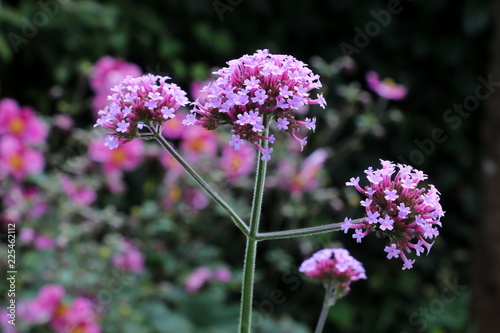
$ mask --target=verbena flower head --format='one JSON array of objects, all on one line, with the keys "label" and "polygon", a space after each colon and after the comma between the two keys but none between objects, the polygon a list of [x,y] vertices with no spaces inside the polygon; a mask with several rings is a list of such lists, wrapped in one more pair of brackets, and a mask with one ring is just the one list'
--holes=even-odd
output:
[{"label": "verbena flower head", "polygon": [[112,149],[116,148],[121,144],[132,140],[140,136],[140,130],[144,127],[149,126],[156,130],[160,128],[163,123],[170,119],[175,117],[175,112],[179,107],[188,104],[186,93],[175,84],[165,82],[170,77],[165,77],[149,74],[135,78],[128,76],[119,84],[110,90],[115,93],[107,97],[112,103],[97,113],[99,117],[94,127],[102,126],[111,130],[107,136],[105,145]]},{"label": "verbena flower head", "polygon": [[239,149],[243,141],[248,141],[255,145],[263,154],[262,159],[269,161],[273,148],[264,148],[258,143],[261,138],[273,143],[275,139],[273,135],[267,137],[263,136],[264,126],[264,116],[268,115],[276,121],[276,128],[290,134],[303,147],[307,142],[306,138],[300,138],[296,135],[301,126],[314,131],[316,119],[307,118],[303,121],[296,120],[292,112],[307,104],[318,104],[324,108],[326,104],[322,94],[318,94],[316,99],[311,98],[310,91],[321,87],[318,75],[314,75],[310,69],[302,62],[289,55],[274,55],[265,50],[259,50],[252,55],[245,55],[239,59],[228,61],[228,66],[221,69],[213,74],[219,75],[217,79],[209,83],[201,90],[207,95],[202,99],[195,100],[191,115],[184,120],[184,125],[200,125],[210,130],[226,124],[232,126],[232,138],[229,143],[235,150]]},{"label": "verbena flower head", "polygon": [[436,226],[441,226],[440,218],[445,215],[440,204],[440,194],[433,185],[429,185],[427,189],[417,187],[420,182],[427,179],[427,175],[421,171],[406,165],[398,164],[398,173],[393,162],[381,160],[382,168],[374,171],[371,166],[365,172],[370,185],[363,187],[359,185],[359,177],[352,178],[345,185],[353,186],[366,197],[360,204],[365,207],[365,218],[360,222],[354,223],[346,218],[342,227],[345,233],[350,229],[355,229],[354,237],[358,242],[369,233],[373,231],[378,237],[389,237],[389,246],[384,247],[388,259],[400,258],[404,261],[403,269],[410,269],[416,260],[407,258],[405,252],[409,253],[413,250],[417,256],[424,252],[424,247],[429,252],[434,242],[429,242],[440,234]]},{"label": "verbena flower head", "polygon": [[369,88],[380,96],[386,99],[395,100],[401,100],[405,98],[407,94],[407,90],[405,86],[397,84],[390,78],[385,78],[384,80],[380,80],[378,74],[375,72],[371,71],[366,74],[366,78]]},{"label": "verbena flower head", "polygon": [[361,263],[352,257],[346,249],[338,248],[331,248],[329,249],[323,249],[313,254],[313,256],[303,262],[299,268],[299,271],[309,276],[322,282],[327,285],[332,283],[336,285],[336,294],[340,296],[344,296],[349,292],[351,282],[366,278],[366,273]]}]

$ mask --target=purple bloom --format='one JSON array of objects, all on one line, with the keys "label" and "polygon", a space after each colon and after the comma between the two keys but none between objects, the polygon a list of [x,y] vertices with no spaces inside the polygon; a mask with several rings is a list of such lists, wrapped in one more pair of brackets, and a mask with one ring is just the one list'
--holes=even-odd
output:
[{"label": "purple bloom", "polygon": [[[194,107],[191,112],[198,118],[190,118],[183,123],[187,125],[196,124],[212,130],[222,125],[229,124],[232,128],[233,134],[255,145],[258,150],[264,152],[258,141],[263,139],[262,132],[265,128],[264,123],[265,116],[278,121],[278,129],[288,132],[302,147],[308,142],[295,136],[301,126],[315,130],[315,118],[301,122],[296,120],[293,111],[306,104],[319,104],[324,108],[325,101],[321,94],[317,99],[311,98],[310,91],[321,87],[317,76],[302,62],[291,56],[270,54],[267,50],[259,50],[252,55],[245,55],[241,58],[229,61],[227,66],[214,73],[219,76],[216,80],[209,83],[203,89],[207,97],[194,103]],[[270,159],[269,150],[265,150],[268,154],[263,154],[262,159]]]},{"label": "purple bloom", "polygon": [[441,207],[439,193],[433,185],[429,185],[427,190],[423,188],[418,188],[418,183],[428,178],[423,172],[406,165],[397,164],[398,172],[393,162],[381,160],[382,168],[377,171],[370,167],[365,171],[369,184],[363,188],[359,184],[359,178],[352,178],[345,184],[355,187],[359,192],[367,197],[361,204],[365,207],[365,220],[349,227],[355,230],[353,237],[359,242],[367,234],[373,230],[379,237],[388,237],[391,245],[385,248],[389,258],[401,258],[404,264],[403,269],[410,269],[415,261],[406,257],[405,251],[410,253],[413,248],[417,256],[424,252],[424,247],[429,251],[433,244],[428,241],[438,236],[439,232],[437,227],[441,226],[440,218],[444,216],[444,212]]},{"label": "purple bloom", "polygon": [[384,251],[388,253],[387,256],[388,259],[394,258],[398,258],[401,251],[398,249],[397,248],[396,244],[391,244],[391,246],[386,246],[384,250]]},{"label": "purple bloom", "polygon": [[229,142],[229,146],[232,146],[236,152],[237,151],[239,150],[241,145],[241,144],[245,141],[241,139],[239,135],[234,135],[233,133],[232,138],[233,139]]},{"label": "purple bloom", "polygon": [[347,233],[351,225],[351,223],[352,219],[346,217],[344,220],[344,222],[341,227],[345,234],[346,233]]},{"label": "purple bloom", "polygon": [[164,123],[175,116],[174,113],[179,107],[188,104],[186,93],[175,84],[165,82],[170,77],[163,77],[150,74],[135,78],[128,76],[112,89],[113,94],[107,97],[112,102],[99,112],[95,126],[102,126],[112,130],[108,134],[106,141],[106,145],[111,149],[117,148],[119,145],[132,140],[140,136],[139,130],[145,125],[154,128],[160,127]]},{"label": "purple bloom", "polygon": [[288,128],[289,121],[285,118],[278,118],[277,121],[277,128],[281,130],[287,130]]},{"label": "purple bloom", "polygon": [[336,285],[336,294],[341,297],[346,295],[349,292],[351,283],[358,280],[367,278],[365,271],[361,263],[352,257],[347,250],[339,248],[335,248],[331,249],[324,249],[317,252],[310,258],[304,261],[299,268],[299,271],[326,284],[332,283]]},{"label": "purple bloom", "polygon": [[381,217],[379,220],[380,226],[378,227],[382,230],[393,230],[393,225],[394,221],[388,216],[387,215],[382,219]]},{"label": "purple bloom", "polygon": [[356,229],[355,232],[356,233],[352,235],[352,238],[355,238],[357,242],[357,243],[361,243],[361,239],[365,236],[362,230],[360,229]]}]

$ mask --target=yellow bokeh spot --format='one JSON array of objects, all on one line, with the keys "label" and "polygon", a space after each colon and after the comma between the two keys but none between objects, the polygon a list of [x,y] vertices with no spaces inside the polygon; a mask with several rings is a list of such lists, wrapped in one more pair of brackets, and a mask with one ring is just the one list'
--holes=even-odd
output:
[{"label": "yellow bokeh spot", "polygon": [[22,157],[18,154],[16,154],[14,155],[9,157],[9,163],[14,171],[19,171],[23,169],[23,161]]},{"label": "yellow bokeh spot", "polygon": [[25,124],[23,120],[19,118],[15,118],[10,122],[9,126],[10,130],[13,134],[21,134],[23,131],[25,127]]},{"label": "yellow bokeh spot", "polygon": [[202,151],[204,146],[203,141],[203,139],[199,138],[191,141],[189,145],[192,150],[195,151]]},{"label": "yellow bokeh spot", "polygon": [[54,317],[59,318],[59,317],[63,317],[68,311],[69,307],[63,304],[60,304],[56,309],[55,314],[54,312]]},{"label": "yellow bokeh spot", "polygon": [[126,305],[122,305],[119,310],[121,315],[127,317],[132,313],[132,310],[130,306]]},{"label": "yellow bokeh spot", "polygon": [[176,186],[172,188],[169,194],[169,196],[173,202],[177,202],[181,199],[182,195],[182,191],[180,187],[178,186]]},{"label": "yellow bokeh spot", "polygon": [[395,81],[391,78],[385,78],[382,82],[387,85],[391,86],[395,86],[397,85]]},{"label": "yellow bokeh spot", "polygon": [[119,165],[123,164],[126,158],[126,155],[123,150],[122,150],[118,148],[113,150],[112,149],[112,154],[111,159],[113,163]]},{"label": "yellow bokeh spot", "polygon": [[111,252],[110,248],[105,246],[101,246],[98,252],[100,257],[106,259],[104,258],[109,258],[111,254]]},{"label": "yellow bokeh spot", "polygon": [[76,325],[78,326],[72,327],[71,332],[72,333],[84,333],[85,331],[83,325],[80,324]]}]

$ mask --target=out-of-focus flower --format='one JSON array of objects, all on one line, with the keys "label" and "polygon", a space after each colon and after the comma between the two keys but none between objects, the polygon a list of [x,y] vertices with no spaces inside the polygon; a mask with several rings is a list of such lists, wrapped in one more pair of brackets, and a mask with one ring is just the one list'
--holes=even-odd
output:
[{"label": "out-of-focus flower", "polygon": [[186,93],[175,84],[165,82],[170,77],[163,77],[150,74],[135,78],[128,76],[112,89],[113,94],[109,98],[111,103],[98,112],[98,118],[95,126],[101,126],[112,130],[107,134],[105,145],[113,149],[140,136],[140,130],[146,127],[153,131],[159,129],[168,120],[175,117],[175,112],[179,107],[188,104]]},{"label": "out-of-focus flower", "polygon": [[265,126],[264,121],[265,115],[277,121],[277,129],[288,132],[303,147],[307,142],[306,138],[299,139],[296,135],[301,125],[311,130],[315,130],[315,118],[306,118],[304,122],[296,120],[292,112],[308,104],[318,104],[324,108],[326,104],[322,94],[318,94],[317,99],[310,98],[309,91],[321,87],[318,75],[314,75],[310,69],[302,62],[291,56],[270,54],[267,50],[259,50],[252,55],[245,55],[238,59],[229,61],[227,66],[214,73],[220,77],[210,83],[201,90],[208,95],[204,100],[197,100],[191,114],[182,122],[187,125],[200,125],[210,130],[214,129],[222,125],[229,124],[232,128],[232,139],[229,143],[236,150],[240,149],[240,145],[245,140],[255,145],[262,153],[262,160],[269,160],[273,149],[261,147],[258,142],[261,139],[274,143],[274,136],[264,137],[263,133]]},{"label": "out-of-focus flower", "polygon": [[415,261],[406,257],[405,252],[409,252],[413,249],[418,257],[425,249],[429,252],[434,242],[429,243],[424,239],[432,239],[438,236],[439,232],[436,226],[441,226],[440,218],[445,215],[440,204],[440,194],[432,184],[428,189],[417,187],[420,182],[427,179],[427,175],[421,171],[406,165],[398,164],[399,171],[392,177],[395,172],[395,166],[393,162],[381,160],[382,168],[374,171],[371,166],[365,171],[369,184],[363,188],[359,184],[359,177],[351,178],[346,185],[355,187],[357,191],[368,197],[360,202],[365,208],[365,218],[361,222],[353,223],[350,219],[346,218],[342,227],[345,233],[350,229],[356,230],[353,236],[358,242],[373,230],[378,237],[389,237],[389,245],[384,248],[388,259],[400,257],[404,261],[403,269],[410,269]]},{"label": "out-of-focus flower", "polygon": [[171,119],[167,122],[165,122],[163,126],[162,135],[168,139],[175,140],[182,139],[183,136],[186,130],[186,127],[182,125],[182,119],[180,119],[185,117],[185,113],[180,110],[177,111],[177,115],[175,118]]},{"label": "out-of-focus flower", "polygon": [[60,114],[54,117],[54,125],[58,127],[60,129],[64,131],[68,131],[72,129],[74,126],[74,121],[72,117],[68,115],[64,114]]},{"label": "out-of-focus flower", "polygon": [[226,283],[230,282],[232,278],[232,274],[231,271],[224,267],[219,267],[213,270],[213,278],[218,281],[221,282]]},{"label": "out-of-focus flower", "polygon": [[21,107],[15,100],[9,98],[0,100],[0,135],[8,135],[22,141],[23,144],[40,144],[44,142],[48,133],[48,129],[46,125],[43,121],[36,117],[34,110],[32,108],[25,106]]},{"label": "out-of-focus flower", "polygon": [[205,81],[197,80],[195,80],[191,83],[189,91],[190,95],[193,99],[194,100],[198,100],[203,103],[206,98],[208,97],[208,93],[207,92],[203,90],[203,87],[210,83],[210,82],[214,80],[210,79],[209,79]]},{"label": "out-of-focus flower", "polygon": [[9,135],[9,136],[0,137],[0,176],[11,176],[17,180],[22,180],[29,175],[41,173],[45,165],[45,160],[43,154],[39,151],[28,147],[16,138]]},{"label": "out-of-focus flower", "polygon": [[[4,309],[0,310],[0,327],[2,328],[2,332],[7,333],[17,333],[16,326],[11,324],[16,321],[14,321],[16,314],[14,313],[11,314],[7,309]],[[11,321],[11,323],[8,322]]]},{"label": "out-of-focus flower", "polygon": [[206,267],[199,267],[192,272],[185,280],[185,288],[187,292],[192,293],[197,293],[203,286],[206,282],[212,278],[213,274],[210,268]]},{"label": "out-of-focus flower", "polygon": [[112,259],[114,266],[118,269],[122,271],[126,271],[136,273],[138,274],[143,272],[144,268],[144,257],[141,251],[134,246],[130,242],[126,241],[122,243],[120,251],[114,255]]},{"label": "out-of-focus flower", "polygon": [[384,80],[380,80],[378,74],[375,72],[371,71],[366,74],[366,80],[370,89],[380,96],[386,99],[395,100],[401,100],[405,98],[407,94],[407,90],[405,86],[397,84],[390,78],[385,78]]},{"label": "out-of-focus flower", "polygon": [[334,284],[335,288],[335,294],[339,297],[345,296],[349,292],[351,283],[360,279],[366,279],[365,271],[361,263],[352,257],[346,249],[338,248],[334,248],[330,249],[323,249],[313,254],[313,256],[303,262],[299,268],[299,271],[309,276],[322,282],[326,285]]},{"label": "out-of-focus flower", "polygon": [[97,322],[98,316],[93,309],[93,305],[91,301],[82,297],[77,297],[70,306],[65,305],[61,305],[51,320],[50,324],[56,333],[66,333],[70,332],[87,333],[100,333],[101,329]]},{"label": "out-of-focus flower", "polygon": [[216,133],[207,130],[201,127],[190,127],[185,129],[180,147],[182,151],[185,155],[188,160],[192,162],[197,162],[203,157],[214,157],[217,153],[218,143],[218,139]]},{"label": "out-of-focus flower", "polygon": [[34,241],[36,233],[35,232],[32,228],[21,228],[20,232],[19,233],[19,239],[23,242],[27,244],[28,244]]},{"label": "out-of-focus flower", "polygon": [[279,166],[280,176],[278,183],[281,187],[292,193],[304,193],[312,191],[318,187],[318,179],[319,173],[325,162],[328,156],[326,150],[321,148],[314,151],[311,155],[306,158],[298,168],[296,168],[285,160],[281,161]]},{"label": "out-of-focus flower", "polygon": [[203,209],[209,204],[209,200],[205,194],[205,193],[196,188],[192,188],[187,191],[185,191],[185,198],[184,198],[189,207],[197,211],[199,211]]},{"label": "out-of-focus flower", "polygon": [[244,142],[238,151],[235,151],[231,146],[225,145],[222,149],[222,156],[220,162],[220,167],[225,173],[228,181],[233,181],[238,178],[247,176],[254,171],[255,167],[255,157],[256,155],[255,150],[248,143]]},{"label": "out-of-focus flower", "polygon": [[123,144],[112,150],[106,148],[103,139],[94,139],[89,146],[89,155],[92,160],[103,163],[103,168],[105,173],[121,170],[127,171],[131,171],[138,167],[143,160],[144,144],[142,140],[134,140]]},{"label": "out-of-focus flower", "polygon": [[23,302],[20,307],[19,316],[25,321],[29,323],[47,323],[56,313],[58,308],[62,305],[62,301],[65,294],[65,290],[62,286],[53,284],[45,285],[39,290],[37,297],[31,300]]},{"label": "out-of-focus flower", "polygon": [[90,78],[90,85],[95,92],[109,93],[110,89],[119,83],[128,76],[136,77],[142,75],[142,70],[135,64],[127,62],[123,59],[119,59],[108,56],[104,56],[95,63],[93,72]]},{"label": "out-of-focus flower", "polygon": [[9,219],[13,223],[22,220],[35,219],[44,215],[48,209],[48,205],[42,193],[38,189],[38,188],[32,185],[26,185],[15,183],[13,183],[2,197],[5,210],[0,216],[0,217]]},{"label": "out-of-focus flower", "polygon": [[55,245],[55,244],[54,240],[50,237],[45,235],[39,234],[35,236],[33,243],[35,247],[36,248],[40,250],[48,250],[52,249]]},{"label": "out-of-focus flower", "polygon": [[59,178],[61,179],[62,188],[64,192],[69,198],[73,202],[78,205],[87,206],[91,204],[96,200],[97,196],[96,192],[91,188],[85,186],[82,182],[74,181],[67,175],[63,175]]}]

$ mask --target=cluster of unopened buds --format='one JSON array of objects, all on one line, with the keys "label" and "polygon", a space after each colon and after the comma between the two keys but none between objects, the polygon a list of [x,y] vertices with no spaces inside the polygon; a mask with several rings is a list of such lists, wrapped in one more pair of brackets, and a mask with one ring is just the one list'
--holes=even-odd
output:
[{"label": "cluster of unopened buds", "polygon": [[351,282],[366,278],[365,270],[360,262],[353,258],[346,249],[340,248],[327,248],[314,253],[312,257],[304,261],[299,268],[299,271],[311,277],[320,281],[327,286],[331,284],[335,287],[335,294],[339,297],[343,297],[349,292]]}]

